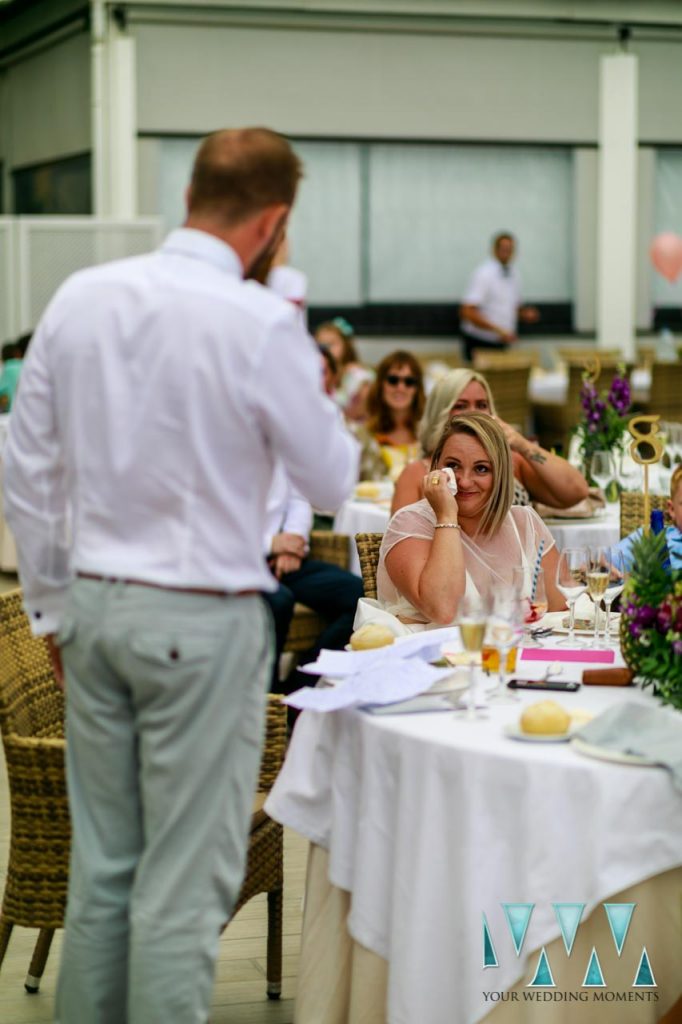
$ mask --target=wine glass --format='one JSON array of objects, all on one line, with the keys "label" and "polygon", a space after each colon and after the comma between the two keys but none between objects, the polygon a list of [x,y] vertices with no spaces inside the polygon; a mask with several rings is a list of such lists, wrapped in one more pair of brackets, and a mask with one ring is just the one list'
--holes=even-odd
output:
[{"label": "wine glass", "polygon": [[618,472],[618,478],[623,490],[630,491],[641,490],[642,486],[642,467],[632,457],[629,453],[626,452],[621,455]]},{"label": "wine glass", "polygon": [[581,643],[576,641],[574,629],[575,617],[575,604],[579,596],[587,590],[587,579],[588,553],[586,548],[565,548],[560,554],[556,574],[556,584],[558,589],[564,596],[569,606],[569,633],[567,639],[558,642],[557,646],[585,646]]},{"label": "wine glass", "polygon": [[594,605],[594,620],[593,647],[599,647],[599,615],[601,602],[605,594],[609,577],[608,548],[598,546],[589,550],[589,559],[586,578],[587,582],[587,591]]},{"label": "wine glass", "polygon": [[487,597],[478,593],[470,594],[465,593],[460,600],[457,621],[462,642],[464,648],[470,655],[469,667],[470,677],[470,683],[467,702],[467,719],[472,720],[486,716],[477,710],[478,696],[477,689],[478,675],[476,666],[478,660],[476,656],[482,649],[488,619],[489,605]]},{"label": "wine glass", "polygon": [[518,643],[523,631],[522,627],[523,613],[518,591],[512,590],[500,590],[495,593],[485,641],[498,651],[498,678],[495,687],[487,693],[487,701],[493,703],[506,703],[519,701],[520,697],[505,688],[505,675],[509,653]]},{"label": "wine glass", "polygon": [[601,450],[593,453],[591,458],[589,470],[590,476],[600,488],[603,493],[606,500],[608,501],[608,485],[614,477],[614,469],[612,457],[609,451]]},{"label": "wine glass", "polygon": [[623,551],[617,546],[611,546],[605,550],[606,563],[608,572],[607,582],[603,597],[605,607],[604,646],[610,645],[610,617],[612,603],[621,593],[627,580],[628,571]]}]

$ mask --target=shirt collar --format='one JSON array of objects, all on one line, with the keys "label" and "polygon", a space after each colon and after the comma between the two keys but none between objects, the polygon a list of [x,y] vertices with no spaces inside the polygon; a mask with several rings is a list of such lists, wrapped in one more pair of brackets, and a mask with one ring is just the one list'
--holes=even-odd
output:
[{"label": "shirt collar", "polygon": [[240,260],[234,249],[225,242],[215,236],[204,231],[192,228],[178,228],[169,234],[161,246],[161,252],[179,254],[204,261],[233,276],[243,279],[243,268]]}]

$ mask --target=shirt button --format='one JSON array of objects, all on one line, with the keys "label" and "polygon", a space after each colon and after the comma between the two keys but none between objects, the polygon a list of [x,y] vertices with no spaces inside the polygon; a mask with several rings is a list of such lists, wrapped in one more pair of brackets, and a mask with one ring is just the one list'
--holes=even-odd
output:
[{"label": "shirt button", "polygon": [[179,653],[177,649],[171,649],[169,653],[169,656],[171,660],[178,660],[179,658]]},{"label": "shirt button", "polygon": [[40,611],[35,611],[34,614],[35,619],[40,619],[42,616],[42,612]]}]

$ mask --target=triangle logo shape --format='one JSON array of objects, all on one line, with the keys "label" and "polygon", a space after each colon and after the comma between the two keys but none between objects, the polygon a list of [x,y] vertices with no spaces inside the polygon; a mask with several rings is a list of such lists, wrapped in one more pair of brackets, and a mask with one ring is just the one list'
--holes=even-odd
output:
[{"label": "triangle logo shape", "polygon": [[606,985],[597,953],[595,947],[593,947],[582,987],[606,987]]},{"label": "triangle logo shape", "polygon": [[502,903],[502,905],[515,948],[517,956],[519,955],[521,950],[532,912],[534,907],[534,903]]},{"label": "triangle logo shape", "polygon": [[647,953],[646,947],[643,947],[642,953],[634,981],[632,987],[658,987],[656,983]]},{"label": "triangle logo shape", "polygon": [[543,946],[540,954],[534,977],[527,987],[555,987],[555,983],[553,977],[545,949]]},{"label": "triangle logo shape", "polygon": [[614,943],[619,957],[620,957],[625,941],[633,913],[636,903],[605,903],[603,905],[606,912]]},{"label": "triangle logo shape", "polygon": [[582,914],[586,904],[584,903],[552,903],[554,913],[560,928],[567,955],[570,956]]},{"label": "triangle logo shape", "polygon": [[498,962],[495,949],[493,944],[485,914],[483,914],[483,965],[484,969],[490,967],[498,967]]}]

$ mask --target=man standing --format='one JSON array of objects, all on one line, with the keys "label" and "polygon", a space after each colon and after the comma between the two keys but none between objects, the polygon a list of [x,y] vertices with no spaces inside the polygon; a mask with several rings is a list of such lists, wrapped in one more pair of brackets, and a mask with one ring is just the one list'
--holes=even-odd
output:
[{"label": "man standing", "polygon": [[258,592],[275,587],[261,554],[266,502],[274,464],[280,460],[294,484],[315,506],[336,507],[356,481],[357,453],[320,385],[319,354],[292,307],[243,275],[279,245],[300,176],[300,163],[283,137],[264,129],[215,132],[199,148],[188,193],[188,218],[156,252],[77,273],[58,290],[33,337],[5,451],[6,514],[16,538],[25,603],[35,633],[48,636],[58,674],[63,660],[67,700],[67,775],[73,827],[72,865],[56,1019],[61,1024],[195,1024],[207,1018],[219,932],[234,906],[242,881],[252,798],[258,771],[272,644],[267,610]]},{"label": "man standing", "polygon": [[493,257],[487,260],[475,270],[467,288],[460,310],[460,330],[464,345],[466,359],[470,362],[475,349],[501,350],[505,348],[517,339],[517,319],[530,323],[538,321],[538,311],[533,307],[520,307],[520,280],[517,269],[512,264],[515,248],[515,238],[510,234],[504,231],[493,238]]}]

